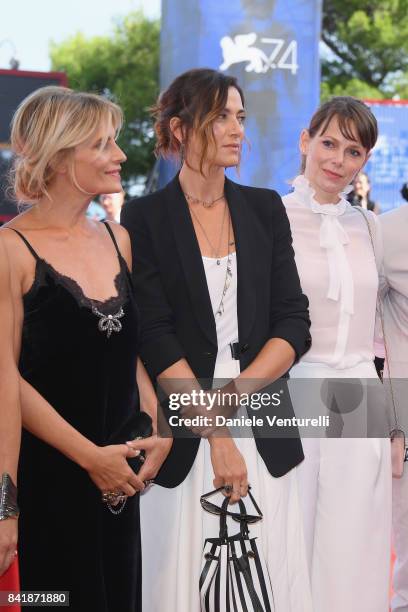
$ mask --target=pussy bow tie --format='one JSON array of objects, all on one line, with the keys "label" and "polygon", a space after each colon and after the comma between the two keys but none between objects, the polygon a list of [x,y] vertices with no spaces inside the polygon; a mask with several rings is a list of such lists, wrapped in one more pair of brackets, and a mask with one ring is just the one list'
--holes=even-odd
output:
[{"label": "pussy bow tie", "polygon": [[296,193],[304,204],[309,206],[312,212],[321,216],[321,222],[319,240],[320,245],[327,253],[329,272],[329,287],[326,295],[329,300],[340,301],[340,308],[343,313],[354,314],[354,290],[352,273],[344,248],[349,242],[349,237],[339,219],[346,211],[349,205],[340,193],[340,201],[336,204],[319,204],[314,198],[315,192],[311,187],[309,181],[303,176],[299,176],[292,182]]},{"label": "pussy bow tie", "polygon": [[344,214],[348,203],[341,199],[338,204],[320,204],[314,201],[311,202],[311,210],[315,213],[321,215],[320,239],[320,246],[326,250],[328,259],[329,273],[329,285],[326,298],[340,302],[341,311],[351,314],[354,312],[354,290],[352,274],[344,246],[349,243],[349,238],[343,226],[339,221],[338,217]]}]

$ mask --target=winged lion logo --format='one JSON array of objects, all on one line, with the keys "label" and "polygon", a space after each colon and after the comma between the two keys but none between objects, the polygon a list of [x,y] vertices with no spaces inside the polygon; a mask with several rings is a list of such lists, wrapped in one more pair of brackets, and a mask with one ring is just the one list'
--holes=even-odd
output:
[{"label": "winged lion logo", "polygon": [[263,73],[267,71],[269,67],[269,58],[261,49],[251,46],[257,41],[257,34],[253,32],[252,33],[236,35],[233,39],[228,36],[224,36],[220,41],[223,54],[223,62],[218,69],[223,71],[228,69],[232,65],[237,63],[246,62],[245,71],[248,72]]}]

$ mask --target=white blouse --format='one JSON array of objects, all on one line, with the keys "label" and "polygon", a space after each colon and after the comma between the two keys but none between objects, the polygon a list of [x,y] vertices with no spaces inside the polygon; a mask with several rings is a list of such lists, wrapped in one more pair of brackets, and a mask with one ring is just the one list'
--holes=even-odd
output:
[{"label": "white blouse", "polygon": [[230,344],[238,341],[237,297],[237,269],[236,254],[234,251],[231,255],[231,275],[228,280],[228,286],[223,301],[223,313],[220,315],[215,314],[219,308],[225,284],[227,267],[228,256],[219,259],[220,263],[218,266],[216,258],[202,257],[205,271],[208,289],[215,319],[218,345],[217,362],[222,363],[228,362],[232,359]]},{"label": "white blouse", "polygon": [[[340,201],[336,204],[319,204],[314,198],[315,193],[305,176],[298,176],[293,182],[294,192],[282,197],[290,221],[296,262],[303,292],[308,296],[311,322],[312,348],[303,356],[302,361],[322,363],[338,369],[349,368],[365,361],[372,361],[374,357],[374,334],[378,279],[376,259],[382,256],[376,251],[382,247],[378,236],[374,236],[376,256],[375,258],[366,222],[362,215],[339,193]],[[371,222],[370,226],[377,230],[378,224]]]}]

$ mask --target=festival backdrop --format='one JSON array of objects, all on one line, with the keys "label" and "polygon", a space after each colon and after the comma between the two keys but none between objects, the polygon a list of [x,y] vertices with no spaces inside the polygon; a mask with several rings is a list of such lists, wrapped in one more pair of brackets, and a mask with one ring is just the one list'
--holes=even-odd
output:
[{"label": "festival backdrop", "polygon": [[[251,146],[244,146],[240,176],[233,170],[228,172],[230,177],[240,183],[273,188],[284,194],[289,190],[288,181],[297,174],[300,164],[298,145],[299,133],[308,123],[310,117],[319,104],[320,67],[318,50],[321,24],[321,0],[256,0],[230,0],[222,2],[218,0],[162,0],[161,61],[161,89],[165,88],[178,74],[194,67],[211,67],[237,77],[245,93],[247,111],[246,134]],[[159,186],[166,184],[176,170],[174,164],[161,164]]]}]

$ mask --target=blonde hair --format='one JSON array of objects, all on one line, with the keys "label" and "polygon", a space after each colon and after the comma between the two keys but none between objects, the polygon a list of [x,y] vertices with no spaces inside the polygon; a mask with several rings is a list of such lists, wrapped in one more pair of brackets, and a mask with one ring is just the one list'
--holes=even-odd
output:
[{"label": "blonde hair", "polygon": [[[78,92],[64,87],[48,86],[37,90],[22,101],[13,117],[11,127],[11,146],[15,156],[11,174],[13,190],[18,200],[29,203],[35,203],[45,196],[49,198],[47,188],[55,177],[58,164],[73,152],[76,147],[91,138],[101,123],[110,121],[117,132],[122,125],[123,117],[120,107],[97,94]],[[73,183],[81,190],[75,178],[73,163],[70,164],[69,171]]]}]

